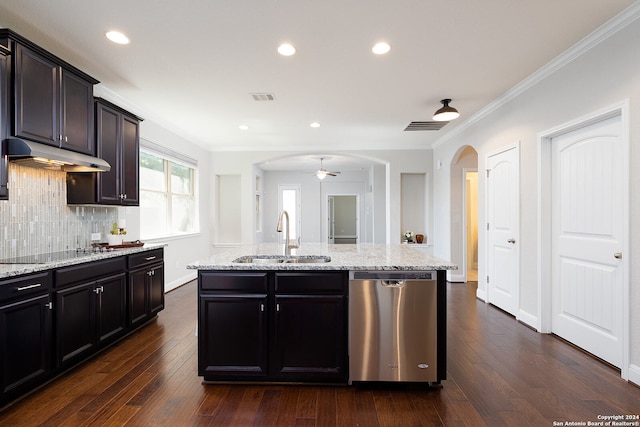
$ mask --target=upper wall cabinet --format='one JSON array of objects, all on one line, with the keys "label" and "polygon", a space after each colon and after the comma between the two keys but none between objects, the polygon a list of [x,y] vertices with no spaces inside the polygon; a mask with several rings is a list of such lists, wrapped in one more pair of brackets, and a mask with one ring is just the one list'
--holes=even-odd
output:
[{"label": "upper wall cabinet", "polygon": [[8,158],[4,153],[3,142],[8,135],[7,131],[8,123],[8,111],[7,111],[9,87],[9,71],[10,51],[0,44],[0,149],[0,200],[8,200]]},{"label": "upper wall cabinet", "polygon": [[95,108],[96,138],[97,156],[108,162],[112,168],[109,172],[77,173],[67,173],[67,203],[72,204],[93,204],[135,206],[139,206],[139,123],[142,119],[103,99],[96,99]]},{"label": "upper wall cabinet", "polygon": [[13,53],[12,79],[13,123],[13,135],[22,138],[92,155],[96,155],[94,140],[93,85],[98,81],[8,29],[0,29],[0,38],[3,44],[10,47]]}]

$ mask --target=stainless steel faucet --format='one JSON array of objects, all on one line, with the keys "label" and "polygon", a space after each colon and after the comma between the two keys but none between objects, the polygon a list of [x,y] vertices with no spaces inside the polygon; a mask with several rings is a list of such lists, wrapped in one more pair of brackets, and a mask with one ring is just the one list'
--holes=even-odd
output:
[{"label": "stainless steel faucet", "polygon": [[285,217],[287,222],[286,235],[286,241],[284,251],[284,256],[291,256],[291,248],[300,248],[300,238],[299,236],[296,243],[292,243],[290,239],[290,220],[288,212],[286,210],[282,210],[279,215],[279,219],[277,225],[277,232],[282,232],[283,224],[283,217]]}]

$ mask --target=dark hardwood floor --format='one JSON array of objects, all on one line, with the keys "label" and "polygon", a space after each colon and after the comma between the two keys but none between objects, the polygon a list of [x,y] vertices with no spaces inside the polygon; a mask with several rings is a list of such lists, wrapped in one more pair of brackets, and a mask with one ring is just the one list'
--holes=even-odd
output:
[{"label": "dark hardwood floor", "polygon": [[317,386],[313,385],[203,385],[197,375],[196,310],[196,285],[192,283],[166,294],[166,309],[159,314],[159,318],[118,344],[34,393],[0,412],[0,426],[119,426],[263,426],[552,426],[554,421],[598,421],[598,415],[640,414],[640,389],[620,379],[619,372],[552,336],[539,334],[491,306],[476,300],[474,284],[448,284],[448,377],[441,388],[431,389],[414,385]]}]

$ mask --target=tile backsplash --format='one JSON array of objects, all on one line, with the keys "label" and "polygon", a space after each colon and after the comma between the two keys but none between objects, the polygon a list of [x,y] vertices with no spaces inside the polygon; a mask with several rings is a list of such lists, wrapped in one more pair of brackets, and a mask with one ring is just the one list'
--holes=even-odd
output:
[{"label": "tile backsplash", "polygon": [[103,242],[112,223],[117,221],[118,212],[116,207],[92,206],[67,206],[66,201],[66,172],[33,168],[10,162],[9,169],[9,201],[0,201],[0,259],[50,252],[54,252],[90,246],[91,233],[101,233]]}]

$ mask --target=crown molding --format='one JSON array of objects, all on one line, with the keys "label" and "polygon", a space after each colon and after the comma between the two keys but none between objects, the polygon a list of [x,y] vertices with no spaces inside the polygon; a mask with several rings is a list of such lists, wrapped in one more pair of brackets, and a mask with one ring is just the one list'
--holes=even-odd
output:
[{"label": "crown molding", "polygon": [[501,96],[495,99],[462,123],[438,139],[430,146],[434,149],[444,144],[452,138],[490,114],[571,62],[640,18],[640,1],[635,1],[634,3],[548,63],[510,89]]}]

